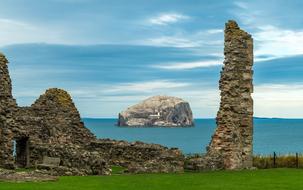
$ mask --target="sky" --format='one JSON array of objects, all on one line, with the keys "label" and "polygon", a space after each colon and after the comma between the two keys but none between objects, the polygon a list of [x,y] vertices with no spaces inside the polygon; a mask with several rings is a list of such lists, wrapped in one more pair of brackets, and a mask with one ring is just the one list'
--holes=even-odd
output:
[{"label": "sky", "polygon": [[253,0],[249,1],[233,0],[166,0],[110,0],[1,0],[0,13],[0,51],[6,55],[10,62],[9,67],[13,85],[13,93],[20,106],[29,106],[47,89],[51,87],[63,88],[69,92],[83,117],[115,118],[122,110],[151,96],[158,95],[177,96],[189,102],[195,118],[212,118],[216,116],[220,101],[218,85],[223,59],[224,24],[230,19],[236,20],[241,28],[252,34],[254,41],[254,116],[263,117],[303,118],[303,16],[302,12],[303,0]]}]

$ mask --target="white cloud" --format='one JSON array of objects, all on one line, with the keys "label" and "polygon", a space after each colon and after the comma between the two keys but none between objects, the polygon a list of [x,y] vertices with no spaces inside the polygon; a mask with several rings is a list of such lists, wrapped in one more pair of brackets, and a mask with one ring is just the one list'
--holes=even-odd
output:
[{"label": "white cloud", "polygon": [[[206,29],[192,32],[179,27],[175,27],[173,28],[165,28],[165,30],[159,31],[162,33],[156,33],[149,38],[144,39],[133,42],[133,43],[137,44],[155,46],[169,47],[186,48],[198,48],[208,46],[208,47],[222,45],[222,40],[223,34],[222,36],[223,31],[222,29],[214,28]],[[190,19],[190,17],[185,15],[173,13],[165,13],[167,14],[162,14],[156,17],[148,19],[148,23],[150,24],[164,26],[162,25],[167,25],[181,21]],[[169,33],[169,35],[166,34]],[[220,37],[217,36],[220,35]]]},{"label": "white cloud", "polygon": [[303,106],[302,95],[303,97],[303,84],[264,84],[262,85],[255,86],[255,91],[253,94],[254,102],[255,116],[270,117],[293,118],[302,118],[303,114],[302,108]]},{"label": "white cloud", "polygon": [[200,45],[200,43],[196,41],[193,40],[180,37],[167,36],[163,36],[163,37],[148,39],[144,41],[144,44],[152,45],[157,46],[162,46],[173,47],[184,48],[199,47]]},{"label": "white cloud", "polygon": [[32,43],[39,43],[43,42],[50,43],[67,43],[67,41],[63,40],[59,30],[54,28],[50,28],[50,26],[47,28],[43,27],[45,26],[37,25],[18,20],[2,18],[0,18],[0,46],[11,45],[11,44]]},{"label": "white cloud", "polygon": [[12,26],[18,27],[22,27],[26,29],[31,29],[35,28],[31,25],[27,23],[23,22],[10,19],[2,18],[0,18],[0,21],[1,27],[14,27]]},{"label": "white cloud", "polygon": [[138,44],[157,46],[173,47],[182,48],[196,48],[207,47],[207,49],[220,48],[220,50],[223,46],[223,35],[220,34],[223,33],[223,30],[215,29],[210,29],[208,30],[203,30],[196,32],[193,33],[189,32],[176,32],[176,34],[168,36],[160,36],[151,38],[141,41],[138,42]]},{"label": "white cloud", "polygon": [[209,34],[218,34],[223,33],[223,29],[212,29],[205,31]]},{"label": "white cloud", "polygon": [[[303,28],[297,30],[278,27],[277,26],[279,23],[277,19],[273,20],[275,16],[271,15],[270,11],[265,11],[258,5],[252,2],[242,2],[238,1],[234,3],[236,9],[231,12],[240,20],[243,25],[252,35],[255,41],[255,61],[258,62],[271,60],[286,57],[299,55],[303,55]],[[283,26],[289,26],[284,24]]]},{"label": "white cloud", "polygon": [[177,82],[166,80],[157,80],[153,81],[141,82],[130,83],[126,83],[118,84],[104,91],[107,93],[117,93],[136,92],[150,92],[158,90],[162,90],[165,89],[165,90],[169,89],[171,90],[172,89],[189,86],[190,85],[189,83]]},{"label": "white cloud", "polygon": [[[130,82],[110,84],[86,84],[85,87],[79,87],[73,88],[75,87],[68,88],[63,84],[62,86],[58,83],[54,85],[58,88],[62,88],[67,90],[74,96],[78,98],[89,99],[99,99],[101,98],[108,101],[112,98],[124,96],[126,97],[139,96],[139,95],[144,96],[148,94],[163,94],[170,93],[170,91],[176,91],[188,88],[191,88],[192,83],[173,81],[175,80],[150,80],[152,81]],[[39,85],[35,85],[31,90],[27,90],[28,88],[27,86],[23,86],[14,91],[15,97],[35,97],[40,94],[46,89],[49,88],[50,83],[44,84]],[[18,82],[19,80],[13,80]]]},{"label": "white cloud", "polygon": [[221,65],[223,61],[217,60],[208,60],[206,61],[188,62],[175,63],[167,64],[162,64],[154,65],[151,67],[157,68],[171,70],[183,70],[199,68],[209,67]]},{"label": "white cloud", "polygon": [[173,23],[180,22],[178,21],[189,19],[190,17],[188,16],[176,13],[165,13],[160,15],[156,17],[154,17],[149,19],[148,22],[155,25],[167,25]]},{"label": "white cloud", "polygon": [[258,58],[258,56],[267,55],[265,56],[269,57],[264,59],[272,59],[290,56],[300,55],[303,54],[303,28],[302,30],[298,30],[282,29],[274,26],[268,25],[266,26],[262,26],[258,28],[258,31],[254,33],[254,37],[256,41],[256,49],[255,54]]}]

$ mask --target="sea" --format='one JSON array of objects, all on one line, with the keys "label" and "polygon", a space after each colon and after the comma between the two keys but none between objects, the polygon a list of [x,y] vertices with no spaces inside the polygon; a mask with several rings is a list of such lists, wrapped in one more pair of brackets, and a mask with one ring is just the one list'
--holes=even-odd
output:
[{"label": "sea", "polygon": [[[117,119],[96,119],[84,118],[83,120],[87,128],[88,128],[99,138],[108,138],[118,140],[125,140],[130,142],[139,141],[150,143],[160,144],[171,148],[174,147],[178,148],[185,154],[202,154],[206,152],[206,147],[209,143],[216,126],[215,119],[195,119],[195,126],[186,128],[173,128],[157,127],[153,128],[143,127],[138,128],[126,127],[116,127]],[[261,118],[254,118],[254,129],[253,150],[255,155],[269,155],[275,152],[278,154],[286,154],[303,153],[303,119],[293,119]]]}]

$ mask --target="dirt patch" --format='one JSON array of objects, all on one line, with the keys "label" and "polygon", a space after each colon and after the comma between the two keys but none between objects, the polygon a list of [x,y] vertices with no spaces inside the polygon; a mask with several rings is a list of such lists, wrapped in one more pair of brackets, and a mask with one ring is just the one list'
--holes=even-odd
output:
[{"label": "dirt patch", "polygon": [[43,171],[38,170],[32,171],[27,171],[17,172],[13,170],[6,170],[0,169],[0,182],[33,182],[52,181],[56,181],[58,180],[58,176],[52,176],[43,172]]}]

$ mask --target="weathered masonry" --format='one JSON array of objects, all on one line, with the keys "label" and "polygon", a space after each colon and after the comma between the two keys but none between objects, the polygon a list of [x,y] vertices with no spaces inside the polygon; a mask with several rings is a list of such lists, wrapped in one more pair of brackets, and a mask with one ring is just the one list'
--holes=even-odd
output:
[{"label": "weathered masonry", "polygon": [[223,68],[221,72],[221,77],[219,83],[219,88],[221,91],[221,98],[220,107],[216,117],[217,124],[217,128],[207,149],[206,160],[206,167],[213,169],[240,169],[252,167],[253,129],[253,100],[251,96],[253,89],[252,79],[253,73],[252,69],[253,63],[253,40],[250,34],[240,29],[235,21],[229,21],[226,23],[225,32],[224,52],[225,58]]},{"label": "weathered masonry", "polygon": [[3,54],[0,53],[0,167],[12,169],[14,168],[35,167],[42,163],[45,157],[60,158],[59,166],[53,169],[52,174],[61,175],[105,175],[110,174],[109,164],[121,165],[128,168],[129,172],[178,172],[183,171],[184,158],[181,152],[176,149],[171,149],[158,145],[107,140],[98,139],[86,128],[81,120],[80,115],[72,100],[71,96],[65,91],[61,89],[53,88],[49,89],[42,95],[29,107],[19,107],[12,95],[12,86],[8,68],[8,61]]},{"label": "weathered masonry", "polygon": [[[86,161],[80,162],[74,160],[79,159],[84,155],[77,154],[69,156],[68,151],[73,150],[84,150],[84,147],[91,141],[96,140],[95,136],[87,129],[84,127],[79,114],[69,94],[63,90],[54,88],[48,90],[42,95],[29,107],[18,107],[15,100],[12,95],[12,86],[7,65],[8,61],[3,54],[0,54],[0,167],[9,168],[22,167],[32,167],[43,159],[43,156],[51,155],[54,151],[58,156],[62,153],[61,162],[61,170],[71,170],[63,166],[70,166],[81,173],[88,174],[96,173],[101,174],[105,174],[109,172],[105,161],[100,157],[93,155],[87,151],[86,154]],[[46,153],[41,150],[42,146],[48,147]],[[62,147],[55,149],[51,146]],[[93,166],[95,171],[91,167]]]}]

